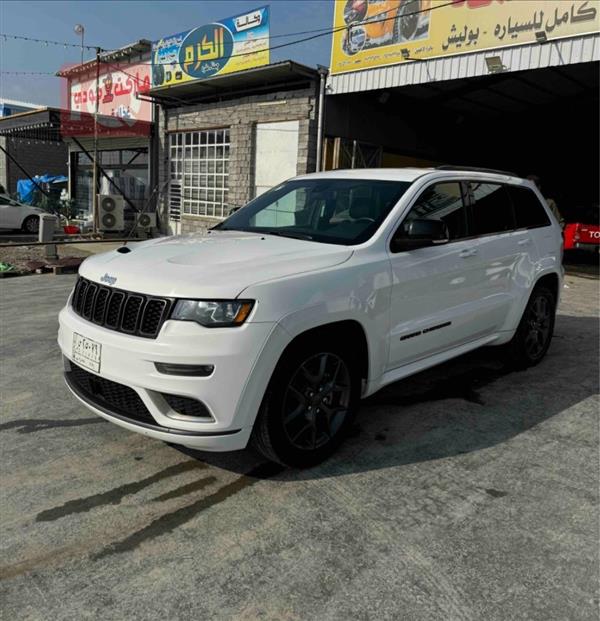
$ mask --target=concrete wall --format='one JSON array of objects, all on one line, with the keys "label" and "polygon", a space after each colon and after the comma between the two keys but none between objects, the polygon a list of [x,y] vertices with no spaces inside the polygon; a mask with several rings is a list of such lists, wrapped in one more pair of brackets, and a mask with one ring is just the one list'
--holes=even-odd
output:
[{"label": "concrete wall", "polygon": [[[68,146],[64,143],[45,143],[19,139],[0,138],[2,146],[8,151],[31,176],[47,174],[68,176]],[[10,194],[16,192],[17,180],[26,178],[25,174],[4,153],[0,151],[0,182]]]},{"label": "concrete wall", "polygon": [[[159,184],[169,180],[169,163],[166,145],[166,132],[193,130],[202,130],[228,127],[230,131],[229,199],[231,207],[241,207],[253,198],[256,124],[262,123],[299,120],[297,175],[315,171],[316,159],[317,99],[314,89],[303,89],[251,96],[225,101],[166,110],[161,113],[158,131],[159,153]],[[198,216],[182,216],[180,231],[184,233],[205,230],[216,223],[217,219]],[[168,191],[164,191],[160,200],[161,222],[168,224]]]}]

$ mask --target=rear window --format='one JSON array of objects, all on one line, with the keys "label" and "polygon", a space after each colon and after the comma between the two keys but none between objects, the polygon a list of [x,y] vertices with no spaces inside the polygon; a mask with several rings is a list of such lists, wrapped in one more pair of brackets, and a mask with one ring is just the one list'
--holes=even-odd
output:
[{"label": "rear window", "polygon": [[507,188],[513,204],[515,213],[517,228],[525,228],[549,226],[551,222],[544,208],[535,194],[531,189],[525,187],[509,186]]},{"label": "rear window", "polygon": [[505,186],[491,183],[471,182],[470,187],[472,199],[472,221],[473,229],[472,234],[476,236],[486,235],[513,230],[515,228],[511,201]]}]

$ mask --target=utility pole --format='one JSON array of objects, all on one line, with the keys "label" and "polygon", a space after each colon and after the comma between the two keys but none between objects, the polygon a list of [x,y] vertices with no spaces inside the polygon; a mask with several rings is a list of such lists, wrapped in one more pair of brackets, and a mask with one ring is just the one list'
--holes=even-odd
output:
[{"label": "utility pole", "polygon": [[76,24],[74,28],[74,32],[79,35],[80,35],[81,39],[81,65],[83,65],[84,59],[84,37],[85,29],[83,25],[81,24]]},{"label": "utility pole", "polygon": [[325,107],[326,81],[329,71],[325,66],[318,65],[318,72],[320,77],[319,88],[318,119],[317,131],[316,166],[316,172],[322,171],[322,150],[324,125]]},{"label": "utility pole", "polygon": [[96,234],[98,229],[98,142],[98,115],[100,92],[99,85],[100,63],[100,48],[96,46],[96,69],[95,92],[94,132],[94,146],[93,169],[93,174],[92,191],[93,189],[92,204],[93,233]]}]

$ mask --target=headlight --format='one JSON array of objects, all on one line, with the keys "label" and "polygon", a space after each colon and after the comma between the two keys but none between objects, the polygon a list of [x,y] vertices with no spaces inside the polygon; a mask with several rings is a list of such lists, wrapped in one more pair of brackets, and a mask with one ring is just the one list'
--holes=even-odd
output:
[{"label": "headlight", "polygon": [[245,321],[250,313],[254,303],[252,300],[219,300],[215,301],[197,300],[178,300],[176,304],[171,318],[174,319],[188,321],[194,321],[203,326],[208,327],[234,327],[242,325]]}]

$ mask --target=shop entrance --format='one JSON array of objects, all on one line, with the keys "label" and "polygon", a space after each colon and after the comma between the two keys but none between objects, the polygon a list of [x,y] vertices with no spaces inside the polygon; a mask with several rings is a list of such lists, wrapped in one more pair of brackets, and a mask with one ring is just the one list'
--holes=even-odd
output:
[{"label": "shop entrance", "polygon": [[[332,145],[337,137],[348,145],[355,141],[381,148],[381,158],[374,166],[430,166],[450,164],[496,168],[511,171],[522,176],[533,174],[541,177],[543,194],[555,200],[567,221],[598,222],[599,125],[598,120],[600,63],[594,62],[516,72],[507,72],[476,78],[459,79],[328,97],[326,133]],[[325,162],[328,168],[351,167],[347,157],[336,166],[330,161]]]}]

